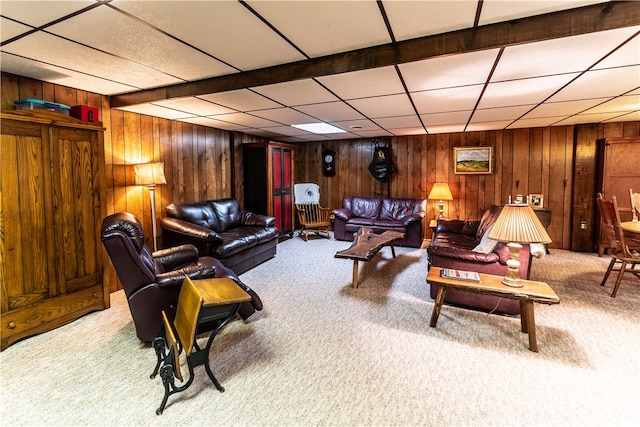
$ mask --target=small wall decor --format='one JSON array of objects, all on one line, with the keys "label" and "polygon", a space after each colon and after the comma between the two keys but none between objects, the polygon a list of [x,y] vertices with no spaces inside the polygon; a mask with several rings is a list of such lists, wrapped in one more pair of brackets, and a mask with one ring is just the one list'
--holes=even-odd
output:
[{"label": "small wall decor", "polygon": [[480,147],[454,147],[454,170],[455,174],[492,174],[492,147]]},{"label": "small wall decor", "polygon": [[529,194],[529,202],[530,206],[534,209],[543,209],[543,195],[541,194]]}]

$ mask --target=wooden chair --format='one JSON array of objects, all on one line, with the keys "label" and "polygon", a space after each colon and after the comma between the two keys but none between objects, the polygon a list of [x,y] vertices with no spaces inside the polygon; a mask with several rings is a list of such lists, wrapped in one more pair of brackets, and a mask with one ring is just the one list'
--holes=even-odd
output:
[{"label": "wooden chair", "polygon": [[[187,277],[184,281],[180,293],[175,318],[172,324],[163,310],[163,330],[153,342],[157,357],[157,362],[151,377],[153,378],[160,373],[165,391],[160,407],[155,411],[159,416],[164,410],[169,396],[186,390],[192,383],[194,379],[194,367],[204,365],[207,374],[217,389],[221,392],[225,390],[215,377],[209,364],[209,354],[214,338],[218,333],[237,313],[241,303],[248,301],[252,298],[231,279],[225,278],[206,279],[193,281]],[[218,322],[217,326],[213,329],[205,347],[201,348],[196,339],[196,334],[199,325],[213,322]],[[179,356],[183,351],[186,358],[189,374],[187,382],[178,386],[174,380],[184,381],[180,366],[180,360]]]},{"label": "wooden chair", "polygon": [[[624,273],[627,272],[640,279],[640,270],[635,270],[636,265],[640,264],[640,247],[629,246],[625,238],[625,233],[621,226],[620,214],[618,208],[616,196],[612,196],[610,200],[605,200],[599,192],[597,200],[598,208],[601,216],[603,227],[603,233],[609,240],[607,244],[609,248],[608,251],[612,258],[605,275],[600,285],[604,286],[612,271],[618,271],[618,275],[612,292],[611,297],[615,298],[617,292]],[[619,268],[614,268],[617,263],[621,264]]]},{"label": "wooden chair", "polygon": [[640,193],[634,193],[632,189],[629,189],[630,198],[631,204],[631,208],[633,217],[633,221],[638,221],[640,216]]},{"label": "wooden chair", "polygon": [[309,231],[314,232],[318,235],[323,235],[320,233],[325,233],[327,238],[330,238],[330,209],[321,207],[319,203],[319,185],[311,183],[294,184],[295,205],[298,213],[298,218],[301,226],[300,235],[304,237],[305,241],[308,241]]}]

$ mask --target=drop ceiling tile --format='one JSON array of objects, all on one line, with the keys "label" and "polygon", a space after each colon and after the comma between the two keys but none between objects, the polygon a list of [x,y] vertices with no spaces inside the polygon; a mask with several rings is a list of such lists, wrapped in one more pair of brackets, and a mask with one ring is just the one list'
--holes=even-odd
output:
[{"label": "drop ceiling tile", "polygon": [[427,130],[429,134],[450,133],[454,133],[463,132],[465,128],[466,124],[467,123],[463,124],[441,125],[427,126]]},{"label": "drop ceiling tile", "polygon": [[398,136],[405,136],[418,135],[427,134],[427,133],[423,127],[416,127],[414,128],[405,128],[391,129],[390,131],[393,135]]},{"label": "drop ceiling tile", "polygon": [[523,119],[551,118],[555,118],[556,121],[559,117],[576,114],[589,108],[608,100],[610,98],[595,98],[591,99],[557,102],[547,102],[538,106],[526,115]]},{"label": "drop ceiling tile", "polygon": [[408,63],[400,64],[399,68],[409,91],[412,92],[460,86],[483,84],[487,81],[499,50],[493,49],[491,50],[447,56]]},{"label": "drop ceiling tile", "polygon": [[346,73],[320,77],[316,78],[339,97],[346,100],[368,97],[395,94],[404,93],[404,89],[395,69],[392,66],[373,69]]},{"label": "drop ceiling tile", "polygon": [[601,3],[603,0],[569,0],[543,1],[539,0],[535,1],[526,1],[484,0],[480,18],[479,25],[484,25],[497,22],[511,20],[524,17],[584,6],[591,4]]},{"label": "drop ceiling tile", "polygon": [[589,68],[601,59],[605,54],[610,52],[631,36],[636,31],[632,28],[623,28],[615,30],[586,34],[534,43],[523,44],[506,48],[503,53],[491,79],[492,82],[575,72],[580,72]]},{"label": "drop ceiling tile", "polygon": [[469,123],[465,129],[465,132],[480,131],[503,129],[512,123],[512,120],[498,120],[500,121],[485,122],[481,122]]},{"label": "drop ceiling tile", "polygon": [[514,120],[520,117],[531,109],[536,105],[524,105],[522,106],[518,106],[483,109],[479,109],[475,111],[471,119],[470,123],[499,121],[502,120]]},{"label": "drop ceiling tile", "polygon": [[237,90],[204,95],[200,95],[199,98],[216,103],[229,108],[244,112],[281,107],[280,104],[266,98],[265,97],[247,89],[240,89],[242,90]]},{"label": "drop ceiling tile", "polygon": [[183,112],[151,104],[142,104],[138,105],[134,105],[125,107],[117,108],[118,110],[122,110],[135,113],[163,118],[173,120],[183,119],[193,117],[193,115]]},{"label": "drop ceiling tile", "polygon": [[603,113],[591,114],[585,113],[572,116],[560,121],[556,122],[554,125],[560,126],[576,124],[594,123],[598,123],[609,120],[613,119],[617,119],[622,113],[617,112],[613,113]]},{"label": "drop ceiling tile", "polygon": [[621,96],[599,104],[583,112],[586,114],[602,113],[621,112],[630,112],[640,110],[640,95],[631,95],[627,96]]},{"label": "drop ceiling tile", "polygon": [[[55,1],[2,1],[1,8],[2,15],[16,20],[34,27],[38,27],[83,9],[84,8],[95,4],[95,1],[87,0],[61,1],[57,0]],[[98,6],[98,8],[103,7],[107,6]]]},{"label": "drop ceiling tile", "polygon": [[311,123],[319,121],[314,118],[290,108],[279,108],[277,109],[273,109],[256,111],[251,114],[283,124],[291,125],[296,124]]},{"label": "drop ceiling tile", "polygon": [[257,128],[248,128],[243,130],[243,132],[251,135],[258,136],[265,138],[274,139],[283,137],[286,135],[273,131],[273,128],[255,129]]},{"label": "drop ceiling tile", "polygon": [[0,55],[0,64],[3,72],[9,73],[79,89],[107,95],[112,95],[136,90],[137,88],[109,80],[96,77],[40,62],[34,61],[10,54],[2,52]]},{"label": "drop ceiling tile", "polygon": [[537,117],[535,118],[523,118],[508,126],[507,129],[525,128],[542,127],[547,127],[552,125],[562,119],[559,117]]},{"label": "drop ceiling tile", "polygon": [[483,109],[490,108],[540,103],[552,94],[577,76],[577,74],[562,74],[564,75],[549,76],[519,80],[491,83],[488,85],[478,107]]},{"label": "drop ceiling tile", "polygon": [[115,0],[110,4],[124,10],[199,49],[241,70],[255,69],[305,59],[302,55],[240,3],[236,1],[191,1],[186,8],[184,2],[176,1],[125,1]]},{"label": "drop ceiling tile", "polygon": [[[633,39],[630,40],[617,50],[593,67],[594,71],[596,69],[612,68],[629,65],[635,65],[640,64],[640,35],[636,35]],[[640,31],[640,26],[633,27],[636,31]]]},{"label": "drop ceiling tile", "polygon": [[153,104],[172,109],[189,113],[194,115],[207,116],[237,112],[235,110],[204,100],[194,97],[190,97],[188,98],[181,98],[154,102]]},{"label": "drop ceiling tile", "polygon": [[403,94],[399,94],[397,95],[392,95],[368,98],[350,100],[349,104],[366,116],[374,119],[380,117],[385,117],[397,115],[409,115],[415,112],[411,103],[407,95]]},{"label": "drop ceiling tile", "polygon": [[342,102],[328,102],[330,103],[313,104],[296,107],[296,109],[310,116],[318,119],[324,121],[349,120],[353,120],[364,119],[363,115],[359,113],[349,105]]},{"label": "drop ceiling tile", "polygon": [[277,126],[278,123],[259,117],[250,114],[242,113],[232,113],[228,114],[224,114],[216,115],[209,118],[245,126],[245,127],[258,128],[268,127],[273,126]]},{"label": "drop ceiling tile", "polygon": [[422,127],[420,120],[415,114],[411,115],[391,117],[377,118],[376,117],[375,121],[378,125],[385,129],[408,128],[417,128]]},{"label": "drop ceiling tile", "polygon": [[640,66],[632,66],[611,69],[590,71],[582,75],[550,99],[553,102],[588,98],[611,97],[623,94],[640,86]]},{"label": "drop ceiling tile", "polygon": [[282,135],[291,136],[305,136],[310,134],[309,132],[290,126],[274,126],[272,127],[265,127],[261,129],[272,132]]},{"label": "drop ceiling tile", "polygon": [[312,58],[391,42],[383,19],[375,2],[371,1],[257,1],[247,1],[250,6],[280,31],[299,48]]},{"label": "drop ceiling tile", "polygon": [[350,132],[371,131],[378,131],[381,129],[379,125],[367,119],[362,119],[358,120],[335,121],[330,123],[337,127],[346,130]]},{"label": "drop ceiling tile", "polygon": [[286,106],[299,106],[309,104],[323,103],[337,101],[337,98],[315,81],[311,79],[298,80],[276,84],[251,88],[256,92],[261,94]]},{"label": "drop ceiling tile", "polygon": [[184,80],[193,80],[233,73],[235,69],[154,29],[111,8],[99,7],[47,28],[49,32],[74,40],[81,40],[85,44],[120,57],[142,64]]},{"label": "drop ceiling tile", "polygon": [[473,86],[458,87],[446,89],[434,90],[410,93],[416,108],[420,114],[425,114],[443,112],[469,110],[473,109],[476,104],[478,99],[482,92],[483,85],[477,85]]},{"label": "drop ceiling tile", "polygon": [[194,117],[190,118],[181,119],[180,121],[216,128],[231,131],[241,131],[245,132],[248,127],[243,125],[227,122],[222,120],[218,120],[208,117]]},{"label": "drop ceiling tile", "polygon": [[381,129],[377,130],[364,130],[352,131],[353,134],[359,137],[364,138],[372,138],[379,137],[394,136],[391,132]]},{"label": "drop ceiling tile", "polygon": [[2,47],[3,51],[17,54],[24,57],[53,65],[125,84],[139,88],[149,88],[180,83],[180,80],[142,65],[113,56],[63,39],[53,35],[40,32],[11,43]]},{"label": "drop ceiling tile", "polygon": [[605,122],[626,121],[640,121],[640,110],[632,112],[626,114],[609,119],[604,121]]},{"label": "drop ceiling tile", "polygon": [[456,112],[436,113],[419,115],[430,133],[430,129],[435,126],[448,125],[462,125],[464,129],[464,127],[467,123],[471,115],[471,111],[460,111]]},{"label": "drop ceiling tile", "polygon": [[1,16],[0,23],[0,37],[3,42],[14,37],[24,33],[32,29],[31,27],[12,21]]},{"label": "drop ceiling tile", "polygon": [[394,35],[397,41],[473,27],[478,0],[459,0],[455,2],[455,13],[452,12],[452,1],[393,1],[385,0],[383,4],[389,20]]}]

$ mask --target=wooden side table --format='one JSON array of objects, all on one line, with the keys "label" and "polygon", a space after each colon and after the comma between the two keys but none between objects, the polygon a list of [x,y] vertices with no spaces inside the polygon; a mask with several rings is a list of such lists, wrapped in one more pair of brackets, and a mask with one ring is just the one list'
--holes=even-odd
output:
[{"label": "wooden side table", "polygon": [[512,287],[502,284],[502,276],[498,276],[486,274],[480,274],[481,282],[474,282],[443,278],[440,267],[431,267],[426,279],[428,283],[439,286],[435,304],[431,317],[430,326],[435,328],[444,300],[447,288],[459,289],[465,291],[497,296],[504,298],[519,300],[520,304],[521,326],[521,332],[528,333],[529,341],[529,350],[538,352],[533,302],[548,304],[558,304],[560,299],[547,283],[522,279],[523,287]]}]

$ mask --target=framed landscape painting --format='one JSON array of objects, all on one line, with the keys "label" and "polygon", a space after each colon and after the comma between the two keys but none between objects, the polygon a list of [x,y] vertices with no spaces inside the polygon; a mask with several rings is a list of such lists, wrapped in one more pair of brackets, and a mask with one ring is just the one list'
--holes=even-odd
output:
[{"label": "framed landscape painting", "polygon": [[454,170],[455,174],[492,174],[492,147],[454,147]]}]

